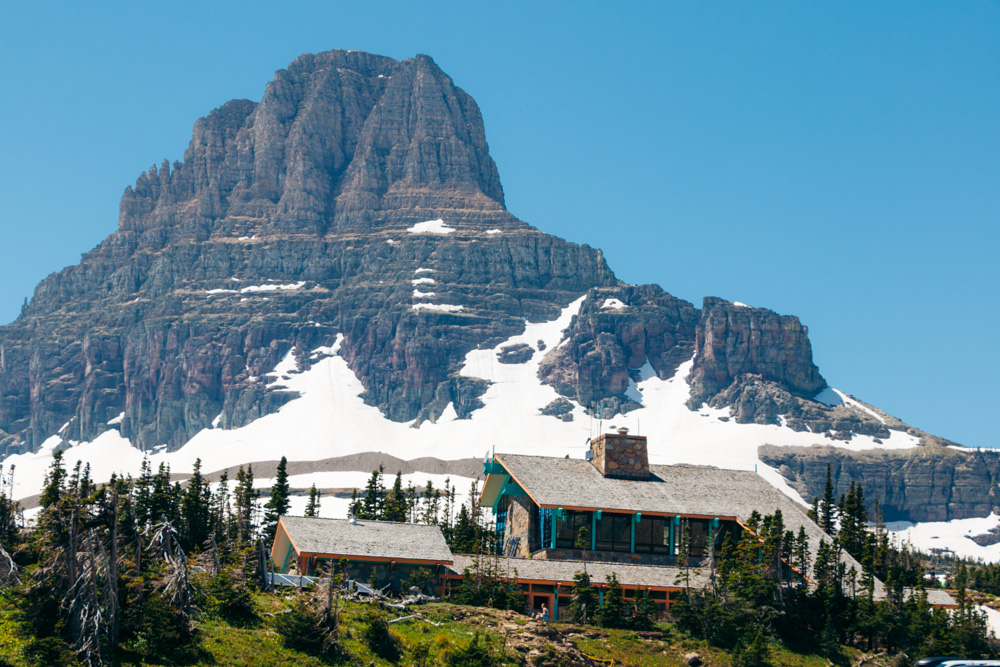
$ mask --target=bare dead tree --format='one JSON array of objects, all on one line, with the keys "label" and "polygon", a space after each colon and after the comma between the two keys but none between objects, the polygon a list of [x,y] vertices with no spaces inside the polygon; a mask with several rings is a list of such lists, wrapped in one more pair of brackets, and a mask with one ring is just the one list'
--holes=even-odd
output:
[{"label": "bare dead tree", "polygon": [[0,543],[0,590],[12,587],[20,583],[20,569],[6,550]]},{"label": "bare dead tree", "polygon": [[163,580],[163,590],[170,600],[182,614],[186,623],[190,623],[190,618],[192,606],[192,589],[189,570],[186,555],[177,538],[177,532],[169,520],[164,519],[153,528],[148,550],[159,554],[170,570]]},{"label": "bare dead tree", "polygon": [[76,554],[77,568],[77,577],[71,584],[62,601],[60,609],[71,639],[71,646],[81,663],[90,667],[105,664],[102,638],[109,637],[111,626],[117,624],[117,598],[115,582],[110,579],[109,559],[93,529],[84,536],[80,551]]}]

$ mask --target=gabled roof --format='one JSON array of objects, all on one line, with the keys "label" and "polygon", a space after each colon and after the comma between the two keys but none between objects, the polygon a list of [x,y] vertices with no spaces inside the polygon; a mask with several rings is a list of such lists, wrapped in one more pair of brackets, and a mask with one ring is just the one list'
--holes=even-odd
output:
[{"label": "gabled roof", "polygon": [[754,509],[767,514],[762,502],[770,503],[788,499],[753,471],[729,470],[707,466],[677,465],[650,465],[650,478],[646,480],[631,480],[604,476],[587,460],[550,457],[498,454],[497,460],[524,490],[542,507],[586,508],[628,512],[653,512],[699,516],[748,518]]},{"label": "gabled roof", "polygon": [[[797,535],[800,528],[804,528],[814,563],[821,539],[831,544],[835,541],[806,515],[806,510],[753,471],[728,470],[709,466],[679,465],[649,465],[651,476],[647,481],[604,477],[588,460],[504,454],[496,454],[496,460],[539,506],[604,510],[635,513],[735,518],[745,523],[756,509],[762,517],[781,509],[784,527]],[[840,556],[848,570],[853,566],[858,573],[862,566],[844,551]],[[876,597],[883,594],[883,584],[876,579]],[[483,504],[492,504],[493,498],[483,497]],[[812,562],[807,576],[812,577]]]},{"label": "gabled roof", "polygon": [[284,528],[297,553],[324,555],[362,559],[366,558],[405,561],[421,561],[445,563],[452,563],[452,554],[438,526],[396,522],[358,520],[353,525],[350,520],[338,519],[282,516],[279,521],[279,529]]}]

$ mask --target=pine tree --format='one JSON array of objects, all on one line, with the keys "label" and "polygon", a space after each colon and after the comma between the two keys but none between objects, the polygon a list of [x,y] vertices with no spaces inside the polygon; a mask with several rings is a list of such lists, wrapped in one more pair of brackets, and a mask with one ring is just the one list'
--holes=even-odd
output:
[{"label": "pine tree", "polygon": [[269,500],[265,505],[265,510],[263,530],[265,541],[272,542],[274,538],[279,517],[287,514],[290,505],[289,494],[289,487],[287,471],[287,459],[283,455],[277,467],[275,482],[272,487]]},{"label": "pine tree", "polygon": [[819,525],[828,536],[834,536],[835,532],[835,507],[834,488],[832,483],[831,468],[829,464],[827,465],[824,495],[819,506]]},{"label": "pine tree", "polygon": [[305,511],[305,516],[310,517],[319,517],[320,499],[320,495],[314,482],[310,489],[308,502]]},{"label": "pine tree", "polygon": [[573,583],[569,613],[569,618],[577,623],[586,624],[592,620],[597,607],[597,593],[591,583],[591,578],[585,570],[574,573]]},{"label": "pine tree", "polygon": [[625,611],[625,603],[621,587],[614,572],[606,576],[606,587],[602,603],[597,610],[594,616],[595,623],[602,627],[610,628],[625,627],[628,622]]},{"label": "pine tree", "polygon": [[210,514],[211,491],[209,485],[201,473],[201,461],[199,457],[195,462],[191,479],[181,501],[181,507],[184,524],[183,534],[188,550],[199,546],[208,538],[211,519]]},{"label": "pine tree", "polygon": [[252,465],[248,465],[246,470],[240,465],[237,474],[237,487],[235,493],[236,515],[236,526],[237,538],[241,543],[245,543],[252,539],[254,531],[254,520],[256,493],[253,487],[253,474]]},{"label": "pine tree", "polygon": [[[405,495],[402,486],[401,472],[398,471],[392,488],[386,496],[384,504],[384,520],[388,521],[403,522],[407,520],[407,506]],[[446,540],[449,535],[445,534]]]},{"label": "pine tree", "polygon": [[378,469],[373,471],[366,486],[365,494],[361,501],[361,510],[357,515],[359,519],[376,520],[383,518],[384,510],[384,499],[382,479],[383,471],[383,466],[380,464]]}]

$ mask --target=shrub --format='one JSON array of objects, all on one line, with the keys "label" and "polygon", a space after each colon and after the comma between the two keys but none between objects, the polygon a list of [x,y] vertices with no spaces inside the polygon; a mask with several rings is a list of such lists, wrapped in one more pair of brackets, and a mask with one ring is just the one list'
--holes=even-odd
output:
[{"label": "shrub", "polygon": [[489,649],[488,643],[483,640],[477,630],[472,639],[466,646],[450,653],[447,657],[446,664],[450,667],[487,667],[492,666],[493,662]]},{"label": "shrub", "polygon": [[390,631],[388,622],[384,615],[377,611],[370,612],[362,621],[360,632],[360,638],[375,654],[389,661],[396,661],[399,653],[396,638]]},{"label": "shrub", "polygon": [[259,621],[254,605],[253,598],[250,592],[245,579],[240,572],[230,569],[225,569],[209,581],[206,592],[205,609],[208,613],[220,618],[230,624],[237,626],[244,626],[251,625]]},{"label": "shrub", "polygon": [[24,657],[29,665],[36,665],[40,667],[47,667],[71,665],[76,663],[73,653],[63,639],[56,637],[32,638],[23,649]]},{"label": "shrub", "polygon": [[304,599],[298,599],[290,607],[286,613],[278,615],[275,619],[275,628],[281,637],[285,647],[314,655],[320,655],[324,647],[323,634],[317,624],[317,618],[311,606]]}]

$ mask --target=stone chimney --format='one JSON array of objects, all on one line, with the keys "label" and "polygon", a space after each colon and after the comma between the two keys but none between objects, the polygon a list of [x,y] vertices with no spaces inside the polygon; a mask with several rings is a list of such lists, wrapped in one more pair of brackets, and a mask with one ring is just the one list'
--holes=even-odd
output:
[{"label": "stone chimney", "polygon": [[593,465],[606,477],[642,480],[649,479],[649,470],[646,437],[640,436],[628,435],[628,429],[623,428],[618,430],[618,434],[603,434],[591,441],[590,459]]}]

